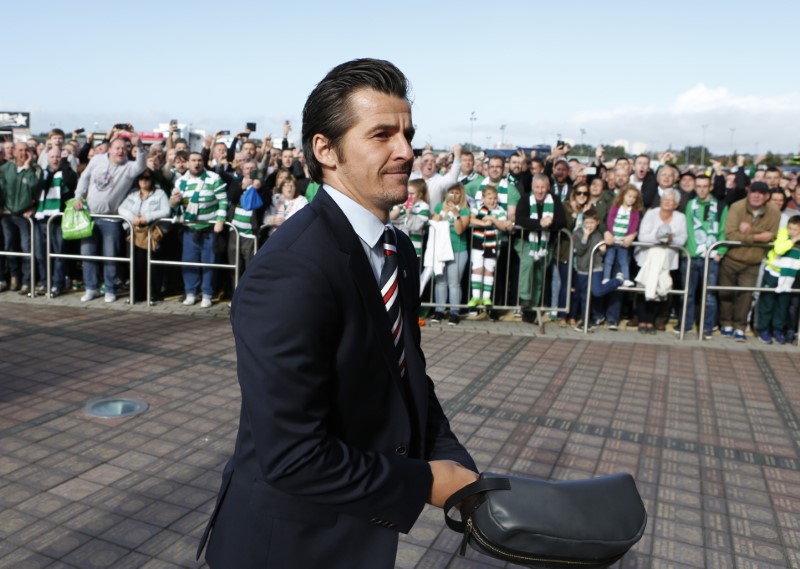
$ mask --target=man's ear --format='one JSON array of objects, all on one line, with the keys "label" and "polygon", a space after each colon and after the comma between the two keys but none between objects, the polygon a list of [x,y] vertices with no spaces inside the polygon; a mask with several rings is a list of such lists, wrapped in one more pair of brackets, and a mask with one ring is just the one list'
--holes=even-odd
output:
[{"label": "man's ear", "polygon": [[335,168],[338,162],[338,158],[335,151],[331,145],[328,138],[321,134],[315,134],[312,139],[312,145],[315,157],[320,164],[321,165],[335,170]]}]

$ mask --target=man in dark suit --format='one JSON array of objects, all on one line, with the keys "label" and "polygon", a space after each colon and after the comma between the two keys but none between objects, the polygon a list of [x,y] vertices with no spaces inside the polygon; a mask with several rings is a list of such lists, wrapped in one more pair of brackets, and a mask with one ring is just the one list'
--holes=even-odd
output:
[{"label": "man in dark suit", "polygon": [[477,478],[475,464],[451,431],[426,372],[418,325],[418,277],[413,246],[408,238],[388,225],[390,207],[405,200],[414,155],[410,146],[413,130],[405,76],[392,64],[375,60],[357,60],[335,67],[311,93],[304,108],[302,137],[305,156],[312,178],[323,185],[313,202],[286,222],[259,251],[237,289],[231,311],[242,397],[240,424],[234,455],[225,468],[217,504],[198,551],[198,558],[212,527],[206,557],[212,568],[389,568],[394,566],[399,531],[408,533],[427,501],[441,507],[448,496]]}]

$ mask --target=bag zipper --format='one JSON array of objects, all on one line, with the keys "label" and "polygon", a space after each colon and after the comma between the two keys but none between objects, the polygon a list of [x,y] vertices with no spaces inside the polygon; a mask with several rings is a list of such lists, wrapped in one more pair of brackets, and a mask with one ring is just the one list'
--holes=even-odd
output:
[{"label": "bag zipper", "polygon": [[460,550],[462,556],[465,554],[466,546],[471,536],[484,548],[491,552],[495,555],[508,561],[517,562],[534,562],[545,563],[557,566],[596,566],[605,563],[611,563],[612,561],[599,560],[595,561],[565,560],[561,560],[549,558],[544,558],[512,552],[489,543],[488,539],[473,525],[472,518],[468,518],[466,522],[466,527]]}]

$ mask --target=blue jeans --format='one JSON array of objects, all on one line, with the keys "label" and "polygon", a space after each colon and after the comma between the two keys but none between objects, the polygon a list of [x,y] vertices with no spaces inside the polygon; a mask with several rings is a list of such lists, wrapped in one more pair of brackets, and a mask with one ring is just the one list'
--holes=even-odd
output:
[{"label": "blue jeans", "polygon": [[[604,258],[603,271],[603,279],[612,279],[617,272],[621,272],[623,276],[623,280],[630,280],[630,249],[617,245],[608,247]],[[614,272],[615,261],[619,271]]]},{"label": "blue jeans", "polygon": [[[21,215],[15,214],[2,216],[2,230],[5,242],[4,249],[7,252],[17,252],[30,253],[31,247],[31,233],[29,220]],[[30,262],[29,258],[23,258],[20,264],[20,257],[7,257],[8,268],[12,277],[18,278],[22,277],[22,284],[30,285]]]},{"label": "blue jeans", "polygon": [[[46,233],[47,229],[47,219],[35,222],[36,239],[35,242],[35,252],[38,272],[37,276],[40,283],[44,288],[47,284],[47,256],[46,245],[47,237]],[[53,287],[61,290],[65,287],[64,271],[65,259],[57,258],[52,260],[51,266],[53,269],[51,281]],[[54,222],[50,224],[50,253],[59,254],[63,252],[63,243],[61,226],[58,223]]]},{"label": "blue jeans", "polygon": [[[440,313],[444,311],[444,304],[448,303],[451,304],[461,304],[461,279],[468,260],[469,251],[459,251],[454,253],[454,260],[445,262],[444,267],[444,274],[435,276],[435,299],[437,304],[436,311]],[[451,308],[450,312],[454,315],[459,314],[459,308]]]},{"label": "blue jeans", "polygon": [[[551,282],[551,299],[552,305],[561,308],[565,308],[566,304],[567,296],[569,292],[567,284],[570,267],[569,262],[564,262],[554,261]],[[558,315],[561,317],[567,317],[566,313]]]},{"label": "blue jeans", "polygon": [[[116,257],[120,257],[120,244],[123,231],[121,221],[99,218],[94,221],[94,230],[92,236],[81,240],[81,255]],[[89,290],[98,290],[98,261],[83,261],[83,273],[85,288]],[[103,261],[103,276],[106,294],[115,294],[115,286],[117,275],[117,261]],[[100,248],[102,253],[97,253]]]},{"label": "blue jeans", "polygon": [[[599,270],[592,273],[592,301],[590,319],[591,322],[596,322],[602,314],[602,311],[595,300],[606,296],[615,291],[620,285],[619,280],[613,279],[604,285],[602,282],[602,274]],[[575,272],[575,276],[576,282],[571,309],[570,310],[570,317],[579,320],[584,318],[588,291],[588,274],[583,274]],[[617,325],[619,318],[615,320],[608,319],[609,323]]]},{"label": "blue jeans", "polygon": [[[211,230],[199,232],[185,229],[183,235],[183,248],[181,262],[199,262],[212,264],[216,262],[216,257],[214,250],[215,233]],[[214,269],[188,266],[183,266],[182,270],[185,294],[197,296],[198,287],[201,287],[202,295],[210,297],[214,295]],[[202,272],[202,287],[201,284],[201,270]]]},{"label": "blue jeans", "polygon": [[[691,265],[686,316],[686,322],[683,327],[685,332],[691,331],[695,321],[696,298],[698,289],[702,290],[702,280],[704,268],[704,258],[691,258]],[[708,290],[706,298],[706,309],[705,320],[703,324],[703,331],[710,334],[717,322],[718,312],[716,292]],[[719,263],[710,258],[707,284],[713,286],[717,285],[719,272]],[[682,285],[686,276],[686,261],[682,257],[680,266]]]}]

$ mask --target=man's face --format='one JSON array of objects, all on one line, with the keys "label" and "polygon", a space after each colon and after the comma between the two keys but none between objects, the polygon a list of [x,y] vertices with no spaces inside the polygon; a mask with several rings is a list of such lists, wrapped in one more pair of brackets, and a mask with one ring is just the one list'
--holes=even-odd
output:
[{"label": "man's face", "polygon": [[754,191],[750,190],[748,193],[748,202],[752,209],[759,209],[767,202],[768,198],[768,194],[763,193],[758,191]]},{"label": "man's face", "polygon": [[544,169],[542,164],[538,162],[531,162],[530,170],[531,174],[535,175],[538,174],[542,174],[544,173]]},{"label": "man's face", "polygon": [[48,141],[51,147],[62,147],[64,143],[64,136],[59,134],[55,134],[49,137]]},{"label": "man's face", "polygon": [[509,160],[509,172],[515,176],[519,175],[521,168],[521,160],[520,156],[516,155],[512,155]]},{"label": "man's face", "polygon": [[488,167],[488,176],[492,182],[498,182],[502,179],[504,170],[504,161],[500,157],[490,159]]},{"label": "man's face", "polygon": [[188,167],[190,174],[196,176],[200,175],[203,170],[203,160],[201,154],[191,154],[189,158]]},{"label": "man's face", "polygon": [[780,185],[781,176],[779,172],[771,171],[767,171],[765,174],[765,180],[768,187],[772,190],[777,189]]},{"label": "man's face", "polygon": [[322,171],[325,182],[330,177],[333,186],[346,192],[359,203],[382,219],[386,218],[392,206],[406,201],[408,181],[414,158],[410,143],[414,133],[410,106],[407,100],[365,88],[353,92],[349,97],[348,105],[353,121],[352,125],[343,137],[337,149],[329,158],[335,162],[332,171]]},{"label": "man's face", "polygon": [[29,151],[27,145],[23,142],[19,142],[14,145],[13,150],[13,158],[17,165],[22,166],[27,159]]},{"label": "man's face", "polygon": [[188,165],[187,160],[183,157],[176,157],[173,163],[176,170],[181,176],[187,171]]},{"label": "man's face", "polygon": [[182,142],[177,142],[174,147],[176,151],[188,151],[188,143],[181,141]]},{"label": "man's face", "polygon": [[559,185],[564,183],[568,175],[569,171],[568,165],[565,162],[561,161],[555,164],[553,168],[553,176]]},{"label": "man's face", "polygon": [[291,149],[287,149],[282,151],[281,156],[281,163],[282,167],[287,169],[291,168],[294,160],[293,153]]},{"label": "man's face", "polygon": [[126,143],[124,139],[118,138],[112,142],[108,152],[109,156],[109,160],[117,164],[124,164],[127,160],[127,156]]},{"label": "man's face", "polygon": [[626,159],[622,160],[618,160],[614,168],[622,168],[625,172],[628,179],[631,173],[632,167],[630,162]]},{"label": "man's face", "polygon": [[231,164],[234,170],[239,171],[242,165],[244,160],[243,153],[235,153],[234,158],[232,164]]},{"label": "man's face", "polygon": [[468,154],[466,155],[462,155],[461,162],[461,173],[464,175],[469,175],[472,171],[474,167],[474,159],[473,155]]},{"label": "man's face", "polygon": [[3,151],[5,160],[10,161],[14,159],[14,143],[9,141],[3,142]]},{"label": "man's face", "polygon": [[625,167],[617,166],[614,171],[614,179],[615,187],[620,188],[624,186],[629,180],[629,174]]},{"label": "man's face", "polygon": [[660,201],[660,209],[664,211],[671,212],[675,210],[677,206],[673,193],[670,192],[665,194]]},{"label": "man's face", "polygon": [[255,173],[256,169],[256,165],[251,162],[245,162],[242,166],[242,173],[243,177],[252,179]]},{"label": "man's face", "polygon": [[533,183],[533,193],[535,198],[538,203],[545,199],[546,195],[549,190],[549,184],[546,180],[542,179],[536,179]]},{"label": "man's face", "polygon": [[765,181],[765,171],[763,170],[757,170],[754,174],[752,181],[754,182],[759,181]]},{"label": "man's face", "polygon": [[686,192],[684,193],[689,193],[694,190],[696,185],[695,178],[687,175],[681,177],[679,183],[681,191]]},{"label": "man's face", "polygon": [[709,179],[700,178],[695,181],[694,186],[694,190],[697,196],[700,201],[705,201],[709,195],[711,187]]},{"label": "man's face", "polygon": [[649,168],[649,159],[645,157],[637,157],[634,163],[634,172],[638,180],[642,180],[646,175]]},{"label": "man's face", "polygon": [[49,150],[47,155],[48,165],[51,171],[55,172],[59,168],[61,159],[61,152],[56,148]]},{"label": "man's face", "polygon": [[595,178],[590,185],[589,190],[591,196],[596,198],[602,194],[603,190],[603,183],[601,179]]},{"label": "man's face", "polygon": [[427,153],[422,156],[421,161],[421,172],[424,178],[430,178],[435,173],[436,169],[436,160],[435,156],[431,153]]},{"label": "man's face", "polygon": [[[214,145],[212,155],[214,159],[218,163],[223,162],[226,156],[227,152],[227,146],[223,143],[218,143]],[[191,169],[191,157],[190,159],[190,171]]]},{"label": "man's face", "polygon": [[256,158],[256,150],[255,143],[250,141],[246,141],[248,142],[243,143],[241,152],[244,156],[244,158],[248,160]]},{"label": "man's face", "polygon": [[669,188],[673,186],[675,182],[675,174],[673,168],[665,166],[660,169],[658,173],[657,180],[658,183],[661,188]]}]

